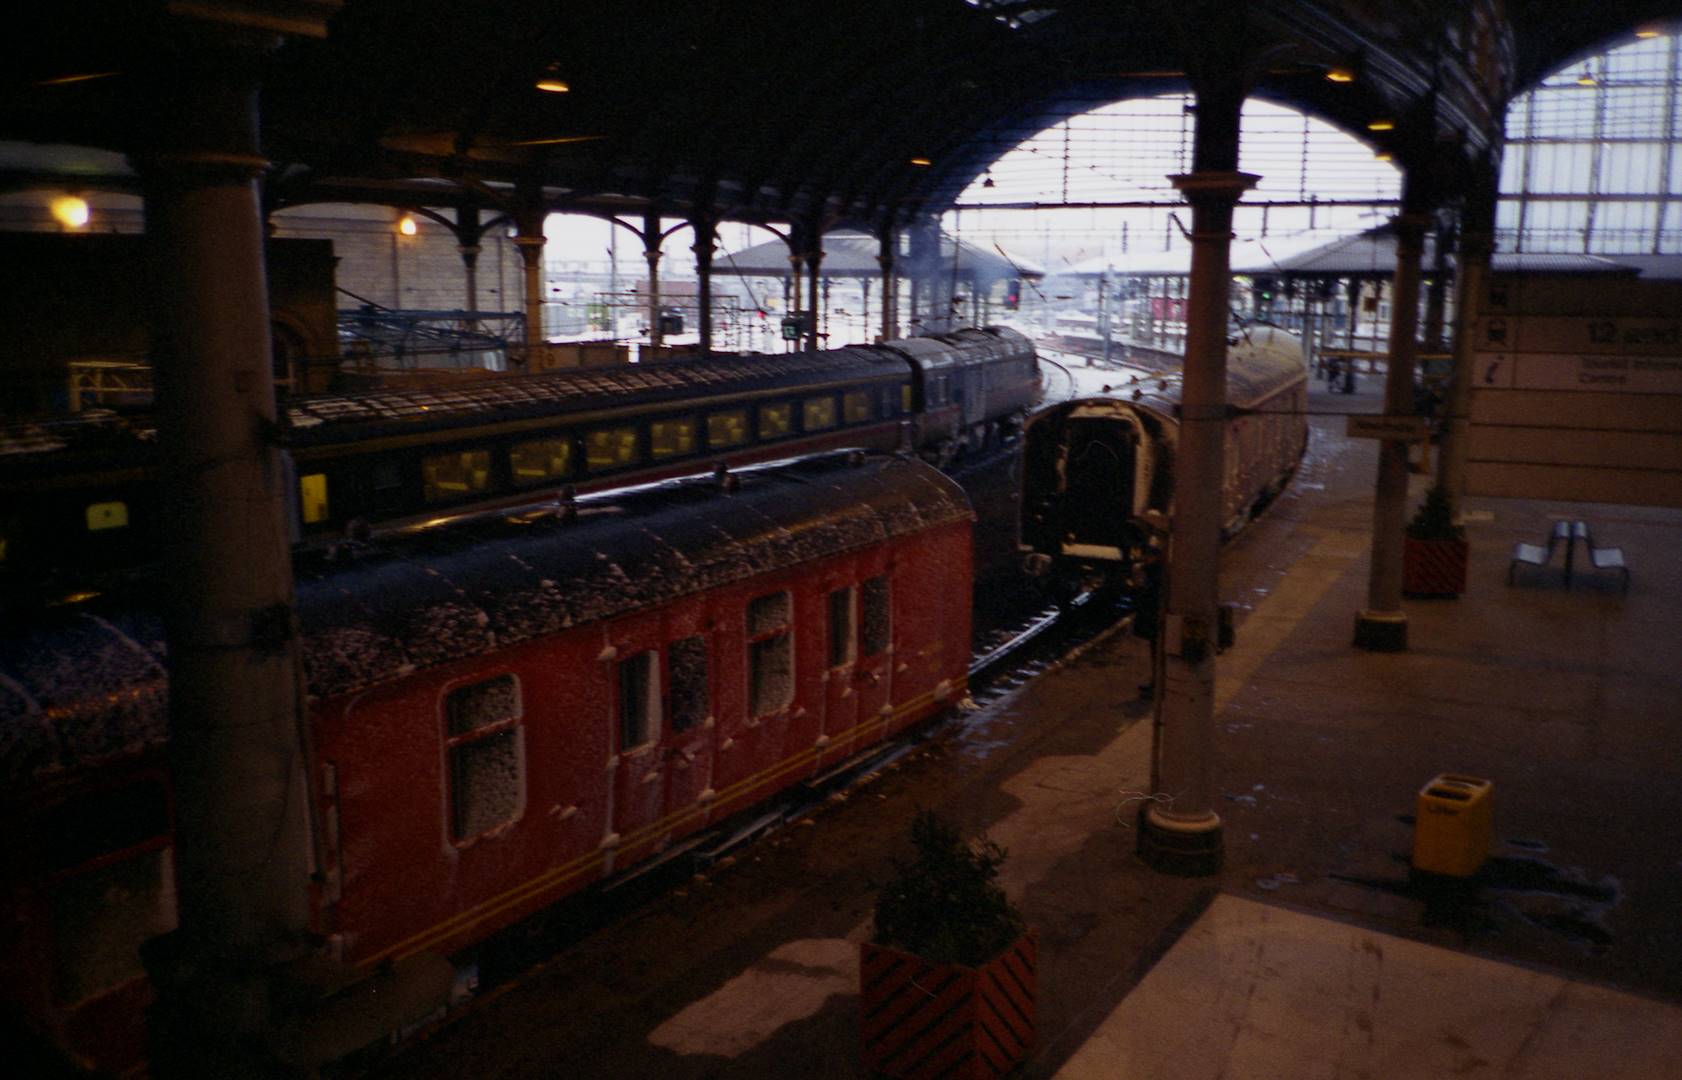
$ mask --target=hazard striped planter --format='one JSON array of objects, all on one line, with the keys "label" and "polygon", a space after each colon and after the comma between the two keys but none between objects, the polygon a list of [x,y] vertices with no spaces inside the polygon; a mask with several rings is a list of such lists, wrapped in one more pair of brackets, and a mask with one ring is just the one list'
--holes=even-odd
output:
[{"label": "hazard striped planter", "polygon": [[861,945],[861,1026],[864,1064],[878,1074],[912,1080],[979,1080],[1003,1076],[1027,1056],[1034,1043],[1034,1008],[1037,937],[1031,928],[1005,951],[979,968],[928,961],[894,948],[868,943]]},{"label": "hazard striped planter", "polygon": [[1408,536],[1404,538],[1403,567],[1403,591],[1406,596],[1418,598],[1441,598],[1456,597],[1465,591],[1469,546],[1464,539],[1427,539]]}]

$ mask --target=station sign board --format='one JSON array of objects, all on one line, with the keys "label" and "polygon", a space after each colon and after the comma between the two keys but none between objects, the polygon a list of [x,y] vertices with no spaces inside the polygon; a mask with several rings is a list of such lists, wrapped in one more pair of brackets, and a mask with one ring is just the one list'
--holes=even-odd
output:
[{"label": "station sign board", "polygon": [[1425,417],[1412,415],[1381,415],[1349,415],[1346,419],[1346,436],[1352,438],[1364,438],[1406,441],[1422,441],[1429,437]]},{"label": "station sign board", "polygon": [[1473,494],[1682,507],[1682,307],[1682,282],[1638,277],[1632,272],[1619,274],[1507,273],[1493,275],[1473,328],[1465,489]]}]

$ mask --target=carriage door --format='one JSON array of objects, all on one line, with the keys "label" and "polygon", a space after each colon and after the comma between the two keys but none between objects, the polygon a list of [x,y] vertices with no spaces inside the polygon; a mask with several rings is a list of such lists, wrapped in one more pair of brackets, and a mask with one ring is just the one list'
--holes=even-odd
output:
[{"label": "carriage door", "polygon": [[666,782],[666,809],[668,813],[678,813],[695,804],[711,786],[715,724],[709,723],[713,718],[711,686],[712,662],[710,635],[698,628],[695,633],[676,637],[666,646],[667,734],[663,751]]},{"label": "carriage door", "polygon": [[1127,545],[1128,526],[1133,515],[1135,471],[1138,435],[1132,425],[1112,416],[1074,416],[1067,425],[1064,452],[1064,490],[1061,502],[1062,553],[1079,557],[1121,559]]},{"label": "carriage door", "polygon": [[661,819],[665,812],[667,762],[663,745],[667,730],[664,695],[665,663],[661,617],[655,615],[626,620],[610,628],[606,662],[611,668],[612,707],[608,717],[613,726],[613,820],[609,832],[616,834],[627,858],[638,858],[652,850],[646,846],[635,846],[646,829]]}]

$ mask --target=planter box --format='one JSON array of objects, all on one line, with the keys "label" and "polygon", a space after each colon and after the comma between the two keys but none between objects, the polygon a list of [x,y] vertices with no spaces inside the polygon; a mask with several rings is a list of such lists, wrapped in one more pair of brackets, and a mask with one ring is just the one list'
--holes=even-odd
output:
[{"label": "planter box", "polygon": [[1411,597],[1456,597],[1464,592],[1467,572],[1468,542],[1462,539],[1423,539],[1404,537],[1403,593]]},{"label": "planter box", "polygon": [[861,948],[861,1026],[864,1064],[875,1073],[899,1078],[992,1078],[1004,1075],[1026,1057],[1034,1042],[1034,1008],[1037,937],[1032,928],[1004,952],[979,968],[932,962],[890,947],[866,943]]}]

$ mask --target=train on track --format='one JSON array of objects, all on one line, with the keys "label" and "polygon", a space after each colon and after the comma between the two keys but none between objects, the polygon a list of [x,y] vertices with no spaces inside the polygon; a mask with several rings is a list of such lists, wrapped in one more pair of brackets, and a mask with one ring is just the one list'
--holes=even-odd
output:
[{"label": "train on track", "polygon": [[[826,771],[964,697],[970,646],[971,506],[953,480],[918,458],[842,452],[706,478],[677,479],[536,510],[494,514],[298,557],[298,610],[309,700],[308,758],[314,931],[340,961],[368,973],[412,959],[458,958],[488,935],[590,884],[675,852],[706,828]],[[0,908],[1,1002],[82,1062],[111,1070],[135,1063],[150,993],[137,948],[175,925],[171,791],[164,763],[169,668],[160,623],[148,606],[102,596],[51,608],[0,638],[0,764],[7,823]]]},{"label": "train on track", "polygon": [[[1163,557],[1174,492],[1174,455],[1179,435],[1180,372],[1121,374],[1114,370],[1073,368],[1071,391],[1032,415],[1025,429],[1021,545],[1030,572],[1050,579],[1063,593],[1101,583],[1141,585]],[[1300,340],[1279,329],[1257,325],[1242,330],[1230,343],[1227,360],[1228,418],[1225,429],[1225,469],[1221,507],[1228,536],[1287,485],[1307,446],[1307,374]]]},{"label": "train on track", "polygon": [[[426,389],[393,388],[287,398],[275,436],[293,477],[289,513],[295,540],[305,544],[363,535],[372,529],[431,522],[479,508],[541,501],[563,490],[583,492],[847,447],[889,451],[909,444],[939,463],[1013,437],[1041,391],[1038,363],[1031,341],[1009,328],[966,329],[943,335],[806,353],[728,356],[482,380]],[[105,413],[0,430],[0,579],[39,581],[65,571],[80,575],[145,563],[159,550],[161,520],[169,505],[154,480],[155,438],[146,424]]]}]

